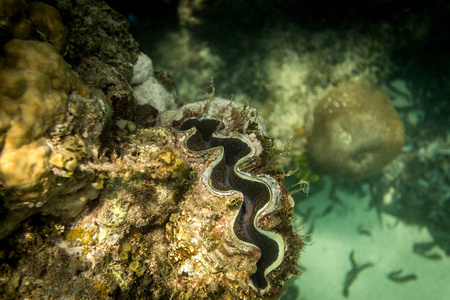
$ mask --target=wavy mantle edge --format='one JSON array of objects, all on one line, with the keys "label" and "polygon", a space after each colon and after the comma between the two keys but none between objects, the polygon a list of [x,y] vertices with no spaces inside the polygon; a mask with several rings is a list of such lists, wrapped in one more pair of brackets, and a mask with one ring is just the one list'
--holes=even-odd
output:
[{"label": "wavy mantle edge", "polygon": [[[213,133],[211,137],[226,139],[232,138],[242,140],[250,149],[250,153],[239,159],[234,166],[234,172],[241,178],[246,180],[253,181],[264,184],[270,192],[270,200],[257,212],[253,221],[253,225],[256,230],[270,239],[276,242],[278,247],[278,254],[276,260],[264,270],[264,277],[268,285],[263,289],[257,287],[249,276],[249,285],[257,292],[264,295],[270,288],[270,282],[266,276],[275,269],[282,263],[286,249],[285,248],[285,242],[282,236],[276,233],[269,231],[260,229],[257,225],[258,220],[264,216],[275,210],[279,202],[280,196],[280,189],[276,180],[269,176],[264,174],[253,177],[250,173],[240,170],[240,166],[255,156],[256,150],[251,141],[242,134],[235,134],[228,136]],[[217,146],[198,151],[192,150],[187,147],[186,143],[198,130],[195,126],[187,130],[179,130],[180,132],[187,133],[183,142],[183,148],[194,154],[198,154],[207,152],[217,148],[221,149],[220,154],[205,170],[202,180],[214,194],[227,196],[239,193],[243,196],[242,192],[237,190],[221,191],[214,188],[211,181],[211,174],[216,165],[224,158],[225,151],[223,146]],[[229,228],[236,243],[256,248],[263,252],[257,245],[242,240],[237,237],[234,231],[233,227],[237,217],[241,210],[243,204],[243,200],[237,209]],[[193,118],[200,121],[205,120],[219,120],[208,116],[200,118]]]}]

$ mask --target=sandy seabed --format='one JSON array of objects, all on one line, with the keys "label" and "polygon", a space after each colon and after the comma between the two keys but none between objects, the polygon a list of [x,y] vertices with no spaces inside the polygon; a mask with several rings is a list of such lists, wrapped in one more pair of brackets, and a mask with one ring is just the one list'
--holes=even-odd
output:
[{"label": "sandy seabed", "polygon": [[[432,242],[433,239],[426,228],[405,223],[390,215],[382,213],[381,221],[375,209],[368,210],[370,198],[367,187],[365,197],[337,191],[343,205],[335,204],[331,212],[321,216],[331,203],[329,199],[330,183],[321,192],[309,197],[301,203],[296,203],[295,210],[305,212],[313,205],[311,216],[306,223],[301,216],[294,220],[295,228],[303,228],[300,233],[308,232],[313,228],[312,234],[307,240],[309,244],[301,255],[300,264],[303,274],[295,279],[283,300],[293,299],[306,300],[327,300],[331,299],[398,300],[443,300],[450,299],[450,260],[437,245],[426,254],[440,254],[442,260],[433,260],[413,252],[414,243]],[[360,266],[369,263],[373,265],[361,271],[349,288],[347,298],[343,293],[346,274],[353,268],[349,256],[354,250],[354,261]],[[388,278],[388,274],[401,270],[399,277],[414,274],[418,279],[404,282],[395,282]]]}]

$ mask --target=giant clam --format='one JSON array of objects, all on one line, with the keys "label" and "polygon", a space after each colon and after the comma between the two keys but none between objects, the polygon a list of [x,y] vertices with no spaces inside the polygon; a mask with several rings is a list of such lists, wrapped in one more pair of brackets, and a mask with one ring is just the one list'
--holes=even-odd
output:
[{"label": "giant clam", "polygon": [[256,111],[245,106],[226,100],[217,99],[189,104],[179,110],[166,112],[160,115],[157,122],[158,126],[174,128],[174,140],[178,140],[177,147],[191,165],[192,174],[195,174],[191,188],[179,205],[180,212],[172,214],[166,228],[169,245],[168,256],[177,279],[172,282],[173,288],[179,291],[189,291],[185,295],[198,294],[200,288],[209,295],[219,292],[235,297],[251,299],[258,296],[277,297],[281,295],[291,274],[297,274],[296,264],[298,253],[303,245],[300,237],[293,233],[290,221],[292,213],[293,202],[283,185],[283,176],[273,165],[271,140],[263,136],[264,126]]}]

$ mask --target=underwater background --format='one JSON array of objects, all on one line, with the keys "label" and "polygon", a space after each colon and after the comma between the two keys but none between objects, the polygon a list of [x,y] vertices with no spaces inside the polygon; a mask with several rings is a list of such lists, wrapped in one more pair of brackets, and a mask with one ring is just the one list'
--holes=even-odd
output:
[{"label": "underwater background", "polygon": [[[291,139],[290,160],[284,164],[286,172],[300,166],[296,174],[290,177],[287,185],[295,185],[299,179],[310,180],[308,197],[298,193],[293,196],[296,202],[294,224],[301,234],[308,234],[299,264],[303,274],[295,279],[283,299],[446,299],[450,291],[446,283],[450,278],[450,221],[450,130],[450,78],[449,35],[443,22],[450,14],[450,6],[442,1],[415,3],[404,1],[334,2],[260,1],[181,1],[175,16],[174,4],[161,7],[165,14],[161,20],[158,7],[149,14],[130,9],[132,32],[146,53],[153,58],[155,67],[168,71],[177,83],[181,102],[191,102],[204,94],[210,77],[214,77],[216,94],[245,103],[250,98],[267,122],[268,133],[284,141]],[[389,96],[404,126],[405,141],[401,151],[389,165],[373,176],[360,175],[350,181],[341,179],[346,176],[338,171],[331,177],[305,171],[304,147],[295,144],[304,137],[304,115],[311,98],[319,99],[328,86],[368,77]],[[368,132],[363,143],[370,143],[372,133]],[[161,34],[159,23],[164,23],[165,32]],[[326,145],[326,150],[333,151],[332,146]],[[286,145],[280,142],[279,149]]]},{"label": "underwater background", "polygon": [[[28,298],[33,299],[265,299],[448,299],[450,294],[450,59],[449,2],[441,0],[414,2],[398,0],[350,1],[179,0],[131,1],[61,0],[29,1],[0,0],[0,47],[0,199],[0,299]],[[242,201],[229,194],[209,195],[215,179],[209,166],[219,164],[200,126],[205,145],[198,154],[186,147],[192,134],[181,128],[190,118],[222,119],[223,128],[215,126],[225,140],[237,133],[252,154],[233,164],[242,166],[247,180],[260,179],[279,200],[254,223],[286,242],[284,256],[270,276],[268,292],[250,280],[257,257],[248,236],[235,240],[244,221],[237,222]]]}]

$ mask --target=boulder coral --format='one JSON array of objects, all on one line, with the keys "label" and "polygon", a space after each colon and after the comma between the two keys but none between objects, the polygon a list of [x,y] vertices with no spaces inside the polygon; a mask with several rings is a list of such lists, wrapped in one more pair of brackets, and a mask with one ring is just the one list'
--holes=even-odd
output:
[{"label": "boulder coral", "polygon": [[[102,160],[108,148],[102,147],[102,142],[112,148],[114,138],[100,140],[105,124],[113,118],[130,117],[135,107],[132,100],[132,89],[129,83],[133,71],[132,67],[137,57],[137,44],[128,32],[128,23],[125,17],[114,11],[101,1],[59,1],[55,4],[59,9],[37,1],[0,1],[0,44],[3,49],[0,59],[0,206],[2,211],[0,221],[0,238],[6,237],[24,220],[35,214],[51,215],[65,219],[77,216],[89,201],[97,197],[104,185],[105,177],[92,171],[80,171],[80,164]],[[85,17],[91,13],[95,18]]]},{"label": "boulder coral", "polygon": [[[86,100],[90,97],[90,92],[54,47],[49,43],[34,41],[13,39],[4,45],[2,61],[0,68],[0,140],[0,180],[5,198],[3,205],[9,212],[1,222],[0,237],[4,237],[14,229],[18,223],[38,211],[59,215],[74,216],[81,210],[87,200],[97,196],[98,192],[84,179],[78,181],[71,177],[82,158],[95,151],[95,142],[98,138],[106,117],[103,104],[99,99]],[[82,191],[83,197],[76,196],[78,190]]]},{"label": "boulder coral", "polygon": [[34,2],[28,3],[23,0],[4,0],[0,2],[0,32],[0,39],[10,39],[43,40],[51,44],[61,53],[65,50],[68,31],[61,18],[59,11],[55,8],[47,4],[40,2]]},{"label": "boulder coral", "polygon": [[363,179],[375,174],[400,153],[403,146],[405,137],[403,125],[392,104],[387,94],[377,87],[367,81],[362,80],[351,83],[346,83],[331,89],[327,96],[320,100],[315,107],[313,115],[314,119],[312,128],[308,135],[307,142],[307,150],[311,166],[318,172],[338,178],[353,180]]},{"label": "boulder coral", "polygon": [[4,45],[5,62],[0,71],[0,96],[1,113],[0,126],[0,143],[2,151],[0,159],[0,178],[6,186],[20,190],[32,189],[38,187],[45,189],[47,177],[51,167],[49,163],[50,149],[46,144],[43,135],[56,124],[63,122],[67,110],[68,94],[74,91],[79,91],[81,95],[89,96],[89,92],[52,45],[35,41],[13,40]]}]

